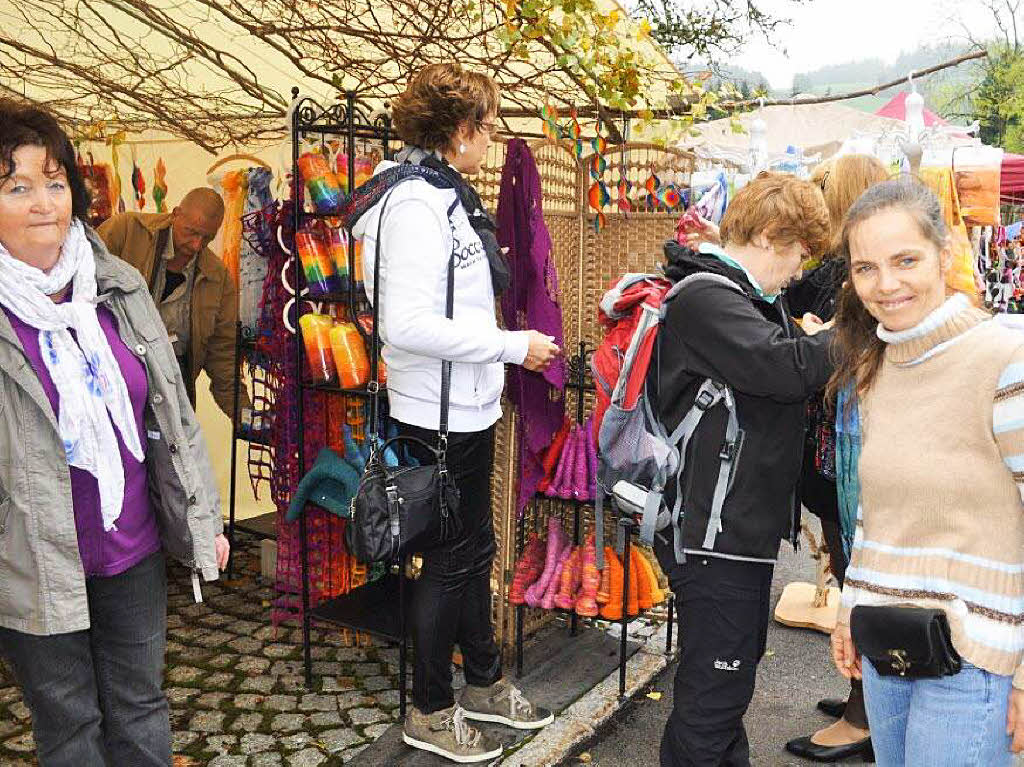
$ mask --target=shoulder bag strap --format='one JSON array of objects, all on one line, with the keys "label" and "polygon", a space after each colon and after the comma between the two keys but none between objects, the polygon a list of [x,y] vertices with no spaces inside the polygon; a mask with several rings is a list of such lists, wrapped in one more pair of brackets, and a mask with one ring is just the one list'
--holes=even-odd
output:
[{"label": "shoulder bag strap", "polygon": [[[448,428],[450,391],[452,364],[451,360],[442,360],[441,397],[441,406],[439,422],[439,448],[441,452],[439,463],[445,464],[448,436]],[[456,239],[454,235],[454,226],[452,223],[452,249],[448,259],[446,294],[446,319],[452,319],[454,306],[454,272]],[[449,223],[454,212],[459,203],[458,194],[447,212]]]}]

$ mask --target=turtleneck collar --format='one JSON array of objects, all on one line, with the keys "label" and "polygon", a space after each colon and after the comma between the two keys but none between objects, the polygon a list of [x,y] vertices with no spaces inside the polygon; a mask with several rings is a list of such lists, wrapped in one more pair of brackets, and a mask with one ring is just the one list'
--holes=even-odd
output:
[{"label": "turtleneck collar", "polygon": [[888,331],[880,323],[876,331],[878,338],[887,344],[885,355],[887,361],[900,365],[915,364],[938,353],[949,345],[958,341],[968,332],[990,317],[986,312],[972,307],[964,294],[956,293],[912,328],[902,331]]}]

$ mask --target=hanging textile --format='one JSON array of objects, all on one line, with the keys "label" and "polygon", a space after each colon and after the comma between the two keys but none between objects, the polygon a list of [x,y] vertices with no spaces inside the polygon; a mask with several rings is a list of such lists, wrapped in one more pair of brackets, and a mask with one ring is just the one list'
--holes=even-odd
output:
[{"label": "hanging textile", "polygon": [[997,226],[1000,222],[1000,178],[1003,155],[1003,149],[982,146],[974,147],[954,147],[952,158],[955,176],[955,180],[962,216],[968,226]]},{"label": "hanging textile", "polygon": [[[267,271],[267,261],[249,235],[240,238],[240,247],[238,259],[239,317],[247,336],[255,335],[256,324],[259,314],[259,303],[262,296],[263,284]],[[270,170],[260,167],[252,167],[243,172],[247,175],[245,187],[246,191],[242,216],[240,221],[247,221],[260,211],[271,209],[274,203],[271,191],[272,175]]]},{"label": "hanging textile", "polygon": [[976,295],[974,260],[974,256],[967,230],[961,214],[959,200],[952,170],[948,167],[921,167],[919,174],[921,180],[930,187],[937,196],[942,206],[945,220],[951,236],[953,256],[953,264],[946,277],[947,287],[972,296]]},{"label": "hanging textile", "polygon": [[[510,286],[500,299],[505,326],[510,330],[532,329],[553,337],[559,346],[563,346],[564,338],[557,277],[552,258],[552,242],[543,217],[541,179],[533,156],[523,139],[511,139],[501,180],[497,216],[499,245],[508,248],[507,258],[510,270]],[[563,393],[566,380],[565,359],[557,359],[545,373],[531,372],[520,366],[509,367],[507,395],[518,413],[519,431],[520,480],[517,509],[521,514],[543,476],[542,454],[562,424],[564,412]]]},{"label": "hanging textile", "polygon": [[225,206],[224,224],[222,230],[222,238],[221,259],[231,275],[236,286],[239,286],[239,263],[241,244],[242,225],[241,220],[246,202],[248,173],[245,169],[227,172],[221,181],[222,195]]}]

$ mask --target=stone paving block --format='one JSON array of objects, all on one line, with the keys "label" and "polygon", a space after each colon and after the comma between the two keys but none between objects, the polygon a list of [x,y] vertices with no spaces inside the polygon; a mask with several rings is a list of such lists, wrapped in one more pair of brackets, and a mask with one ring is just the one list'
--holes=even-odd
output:
[{"label": "stone paving block", "polygon": [[234,696],[232,704],[235,708],[243,710],[253,710],[261,708],[266,696],[258,694],[248,693],[243,693]]},{"label": "stone paving block", "polygon": [[318,739],[330,752],[336,753],[362,742],[364,738],[350,728],[340,728],[323,732],[319,734]]},{"label": "stone paving block", "polygon": [[327,757],[322,752],[315,748],[307,748],[289,756],[287,760],[289,767],[317,767],[325,762]]},{"label": "stone paving block", "polygon": [[228,698],[232,697],[230,693],[222,692],[209,692],[197,697],[195,701],[195,705],[200,708],[215,709],[219,709]]},{"label": "stone paving block", "polygon": [[362,648],[348,647],[340,647],[335,652],[335,658],[341,662],[365,662],[367,659],[367,650]]},{"label": "stone paving block", "polygon": [[320,728],[327,727],[337,727],[342,725],[344,721],[340,713],[335,710],[330,712],[317,712],[310,715],[308,720],[311,726]]},{"label": "stone paving block", "polygon": [[251,636],[252,638],[261,642],[268,641],[275,641],[279,638],[280,632],[274,627],[270,625],[263,625],[253,632]]},{"label": "stone paving block", "polygon": [[166,618],[166,626],[169,628],[176,628],[184,625],[183,617],[181,615],[173,613],[169,613]]},{"label": "stone paving block", "polygon": [[303,714],[289,713],[275,715],[270,724],[270,729],[276,733],[283,733],[294,732],[303,729],[305,722],[305,717]]},{"label": "stone paving block", "polygon": [[343,667],[340,662],[324,661],[316,661],[312,663],[312,671],[315,676],[337,676],[342,674]]},{"label": "stone paving block", "polygon": [[180,684],[198,682],[202,677],[204,673],[201,669],[185,665],[187,666],[177,666],[170,668],[167,672],[166,677],[169,682]]},{"label": "stone paving block", "polygon": [[269,659],[252,656],[242,656],[237,661],[234,666],[235,671],[243,674],[252,675],[256,675],[265,673],[270,665]]},{"label": "stone paving block", "polygon": [[185,650],[185,646],[178,642],[168,639],[165,646],[166,652],[169,655],[177,655],[181,653]]},{"label": "stone paving block", "polygon": [[[315,646],[311,646],[310,651],[311,658],[314,660],[326,660],[331,658],[334,653],[332,648],[319,645]],[[301,641],[299,645],[301,648]]]},{"label": "stone paving block", "polygon": [[366,737],[370,739],[375,740],[391,727],[391,722],[386,722],[384,723],[376,724],[365,728],[363,732]]},{"label": "stone paving block", "polygon": [[355,663],[352,667],[354,674],[358,677],[369,677],[379,675],[381,670],[381,664],[378,662],[367,662],[363,663]]},{"label": "stone paving block", "polygon": [[240,737],[239,751],[243,754],[249,755],[269,751],[275,747],[276,740],[273,736],[259,733],[250,733]]},{"label": "stone paving block", "polygon": [[226,630],[240,636],[252,636],[263,624],[254,621],[233,619],[226,615],[224,626]]},{"label": "stone paving block", "polygon": [[35,743],[31,732],[27,732],[4,742],[4,746],[12,751],[24,753],[29,753],[35,751]]},{"label": "stone paving block", "polygon": [[[212,628],[219,628],[223,627],[234,620],[231,616],[220,613],[213,613],[200,617],[197,623]],[[246,632],[233,632],[237,634],[243,634]]]},{"label": "stone paving block", "polygon": [[227,646],[240,653],[249,654],[259,653],[263,646],[261,641],[255,638],[243,637],[237,637],[227,642]]},{"label": "stone paving block", "polygon": [[399,690],[394,689],[377,692],[373,695],[373,697],[378,705],[386,707],[391,707],[398,706],[400,702],[399,697]]},{"label": "stone paving block", "polygon": [[184,616],[195,618],[211,613],[211,607],[205,602],[202,603],[195,603],[182,607],[178,612]]},{"label": "stone paving block", "polygon": [[285,750],[292,751],[298,750],[310,745],[314,742],[313,738],[307,733],[298,733],[296,734],[287,736],[280,739],[279,743]]},{"label": "stone paving block", "polygon": [[222,653],[215,656],[207,661],[208,665],[218,669],[230,667],[235,661],[237,657],[235,654],[227,653]]},{"label": "stone paving block", "polygon": [[305,680],[304,675],[299,674],[280,675],[277,680],[277,689],[286,692],[299,692],[305,690]]},{"label": "stone paving block", "polygon": [[350,749],[342,754],[342,761],[346,764],[351,762],[357,758],[361,752],[365,750],[371,744],[366,744]]},{"label": "stone paving block", "polygon": [[262,648],[262,652],[265,656],[273,658],[286,658],[296,654],[299,648],[296,645],[288,644],[275,643],[266,645]]},{"label": "stone paving block", "polygon": [[243,679],[238,688],[244,691],[252,691],[264,693],[270,693],[276,682],[276,677],[261,675]]},{"label": "stone paving block", "polygon": [[286,712],[295,710],[297,705],[297,698],[293,695],[271,695],[265,699],[264,707],[271,710]]},{"label": "stone paving block", "polygon": [[338,709],[336,700],[333,696],[314,694],[304,694],[299,704],[300,710],[307,711],[333,711]]},{"label": "stone paving block", "polygon": [[353,725],[357,726],[373,724],[379,722],[388,718],[386,714],[378,709],[370,708],[357,708],[349,711],[348,716]]},{"label": "stone paving block", "polygon": [[212,631],[201,637],[196,640],[196,644],[205,648],[219,648],[236,637],[232,634],[221,631]]},{"label": "stone paving block", "polygon": [[362,685],[366,691],[373,692],[384,690],[394,687],[395,685],[390,678],[382,676],[376,676],[364,679]]},{"label": "stone paving block", "polygon": [[[21,729],[18,725],[11,721],[0,719],[0,739],[4,738]],[[341,724],[340,715],[337,723]]]},{"label": "stone paving block", "polygon": [[231,755],[223,754],[213,758],[208,764],[208,767],[246,767],[248,759],[247,756]]},{"label": "stone paving block", "polygon": [[209,675],[204,682],[204,688],[227,689],[233,688],[235,679],[235,675],[231,673],[221,672]]},{"label": "stone paving block", "polygon": [[31,714],[28,708],[23,701],[18,701],[8,706],[8,712],[17,719],[24,722],[30,718]]},{"label": "stone paving block", "polygon": [[359,706],[372,706],[375,702],[373,698],[360,691],[350,691],[338,695],[336,699],[339,707],[343,710]]},{"label": "stone paving block", "polygon": [[250,732],[255,732],[261,728],[264,716],[259,713],[248,712],[240,714],[232,721],[229,729],[233,731]]},{"label": "stone paving block", "polygon": [[[301,660],[283,661],[279,660],[272,663],[267,673],[274,676],[293,675],[301,675],[304,671],[303,663]],[[268,664],[271,661],[264,659]]]},{"label": "stone paving block", "polygon": [[281,754],[276,753],[264,753],[251,756],[250,767],[281,767],[283,763]]},{"label": "stone paving block", "polygon": [[207,752],[211,752],[223,754],[232,750],[237,744],[237,737],[233,735],[215,735],[207,737],[203,750]]},{"label": "stone paving block", "polygon": [[175,731],[172,735],[172,751],[177,752],[185,750],[198,740],[199,736],[197,733],[189,731]]},{"label": "stone paving block", "polygon": [[202,711],[194,714],[189,725],[189,729],[196,732],[204,732],[215,733],[223,731],[223,724],[226,716],[224,712],[214,711]]},{"label": "stone paving block", "polygon": [[323,677],[323,692],[340,692],[356,690],[357,688],[355,677],[342,675],[343,676],[327,677]]}]

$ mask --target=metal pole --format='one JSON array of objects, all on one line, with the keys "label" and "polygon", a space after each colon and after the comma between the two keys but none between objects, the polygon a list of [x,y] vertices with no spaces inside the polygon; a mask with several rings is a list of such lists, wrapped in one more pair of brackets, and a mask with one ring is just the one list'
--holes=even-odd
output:
[{"label": "metal pole", "polygon": [[620,648],[619,683],[619,699],[624,698],[626,685],[627,641],[627,629],[629,620],[628,611],[628,595],[630,584],[629,576],[631,571],[629,566],[631,543],[631,526],[624,520],[619,524],[623,524],[625,530],[624,543],[623,570],[624,570],[623,583],[622,610]]},{"label": "metal pole", "polygon": [[242,325],[239,319],[236,324],[235,358],[234,362],[233,405],[231,431],[232,437],[230,467],[229,492],[229,511],[228,538],[230,545],[226,576],[228,581],[233,580],[233,567],[235,552],[235,538],[234,534],[236,505],[236,470],[238,433],[240,379],[241,375],[238,355],[242,338]]}]

